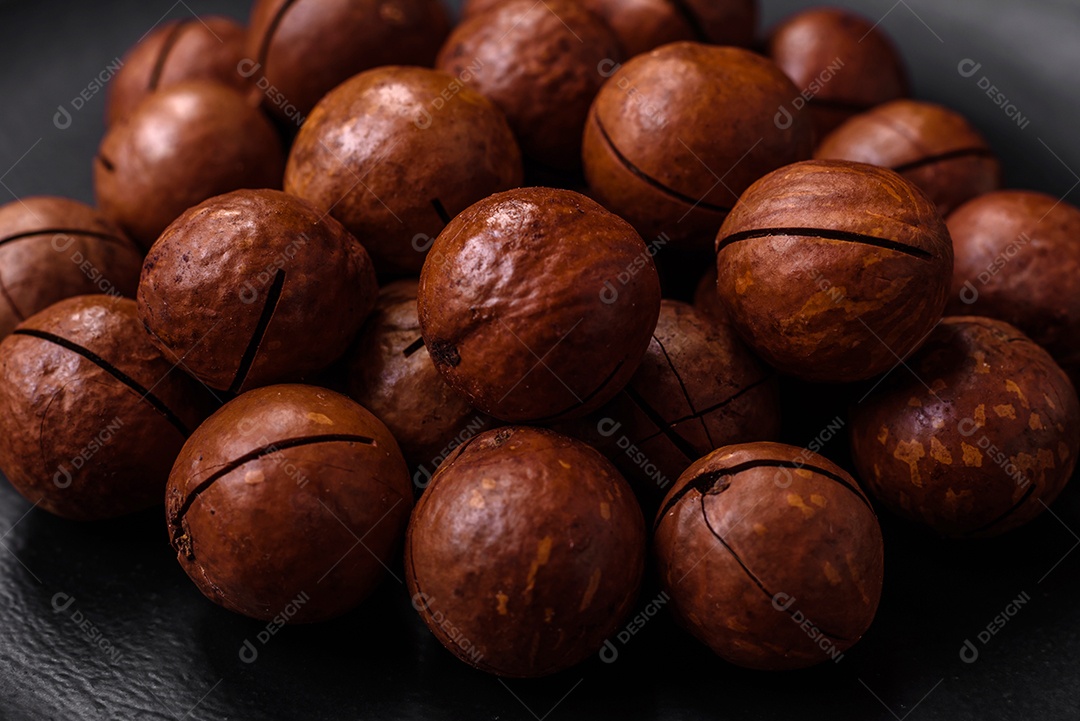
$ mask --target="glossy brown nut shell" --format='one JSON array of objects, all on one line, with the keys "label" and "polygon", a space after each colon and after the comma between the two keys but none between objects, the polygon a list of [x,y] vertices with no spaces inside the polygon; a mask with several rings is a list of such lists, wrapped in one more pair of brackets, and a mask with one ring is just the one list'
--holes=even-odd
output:
[{"label": "glossy brown nut shell", "polygon": [[[387,67],[364,72],[337,87],[314,108],[293,145],[285,175],[285,191],[307,199],[342,222],[366,247],[380,273],[419,273],[431,241],[452,217],[483,197],[521,185],[523,174],[520,152],[503,114],[483,96],[442,73],[421,68]],[[454,93],[447,101],[444,92]]]},{"label": "glossy brown nut shell", "polygon": [[301,379],[305,374],[324,369],[343,354],[374,305],[378,287],[367,251],[336,221],[301,199],[273,190],[242,190],[213,198],[185,213],[168,228],[146,257],[138,294],[140,316],[159,347],[171,358],[182,359],[186,370],[214,389],[236,393],[277,382]]},{"label": "glossy brown nut shell", "polygon": [[736,443],[777,439],[780,432],[780,402],[775,374],[751,353],[729,324],[711,320],[684,303],[664,299],[654,334],[640,367],[626,387],[613,400],[587,418],[559,425],[555,429],[590,443],[606,454],[633,485],[644,509],[653,513],[673,482],[692,462],[718,447]]},{"label": "glossy brown nut shell", "polygon": [[372,414],[345,397],[324,389],[296,384],[260,388],[229,402],[200,426],[183,448],[169,478],[165,505],[170,538],[181,566],[207,598],[232,611],[266,621],[288,611],[288,623],[314,622],[340,615],[361,603],[382,579],[402,539],[413,502],[406,466],[390,433]]},{"label": "glossy brown nut shell", "polygon": [[106,112],[106,125],[110,126],[130,114],[143,98],[159,89],[190,80],[211,80],[246,92],[249,80],[240,73],[247,35],[245,27],[231,19],[218,16],[206,16],[165,23],[143,38],[124,57],[122,66],[110,82]]},{"label": "glossy brown nut shell", "polygon": [[911,100],[897,100],[880,106],[852,118],[826,136],[814,153],[816,158],[848,160],[891,168],[922,189],[944,215],[973,197],[996,190],[1001,184],[1001,167],[995,155],[979,132],[960,114],[939,105]]},{"label": "glossy brown nut shell", "polygon": [[144,332],[132,300],[96,295],[67,298],[28,319],[0,344],[0,468],[15,488],[30,501],[53,514],[80,521],[113,518],[160,504],[170,467],[190,432],[199,424],[209,410],[209,397],[200,386],[159,353]]},{"label": "glossy brown nut shell", "polygon": [[430,66],[450,27],[449,19],[441,0],[256,0],[251,12],[246,57],[252,62],[249,71],[262,93],[264,109],[285,121],[298,123],[325,94],[355,74],[384,65],[407,65]]},{"label": "glossy brown nut shell", "polygon": [[417,315],[417,281],[403,279],[382,288],[374,311],[357,339],[348,361],[348,394],[383,421],[394,436],[411,468],[418,469],[413,481],[420,487],[426,487],[430,475],[452,448],[492,426],[492,419],[473,408],[463,396],[449,387],[436,369],[424,344]]},{"label": "glossy brown nut shell", "polygon": [[774,670],[801,668],[838,658],[864,635],[874,617],[881,596],[883,572],[883,544],[879,523],[866,497],[849,474],[821,456],[804,449],[773,443],[751,443],[720,448],[692,465],[673,487],[656,519],[654,545],[661,584],[670,596],[677,619],[696,637],[724,659],[746,668]]},{"label": "glossy brown nut shell", "polygon": [[[697,41],[720,45],[750,46],[753,42],[757,18],[757,0],[583,0],[581,4],[605,20],[614,32],[627,58],[633,57],[669,43],[679,41]],[[462,7],[462,17],[468,18],[491,9],[509,0],[466,0]]]},{"label": "glossy brown nut shell", "polygon": [[660,308],[660,286],[654,264],[643,241],[627,223],[582,195],[569,191],[527,187],[498,194],[477,203],[455,218],[435,241],[421,275],[418,305],[423,338],[436,366],[451,387],[466,396],[475,407],[503,421],[537,423],[584,415],[610,400],[634,374],[648,346]]},{"label": "glossy brown nut shell", "polygon": [[406,581],[416,609],[439,641],[463,661],[490,673],[511,677],[533,677],[551,674],[572,666],[598,651],[606,638],[616,630],[636,600],[644,566],[645,532],[643,519],[632,492],[615,468],[593,448],[551,431],[525,427],[510,427],[487,432],[459,448],[441,467],[413,513],[406,540],[405,561]]},{"label": "glossy brown nut shell", "polygon": [[670,240],[705,249],[741,193],[755,180],[778,167],[811,157],[812,137],[810,120],[797,112],[783,129],[773,120],[779,106],[790,102],[797,92],[789,79],[770,61],[743,49],[684,42],[668,45],[626,63],[608,79],[593,103],[585,133],[583,152],[585,172],[592,196],[610,210],[629,220],[646,239],[664,234]]},{"label": "glossy brown nut shell", "polygon": [[581,167],[581,137],[590,105],[605,80],[603,68],[616,65],[623,55],[617,40],[606,23],[573,0],[550,0],[542,4],[531,0],[509,0],[486,13],[465,20],[452,33],[439,53],[435,66],[480,91],[504,111],[525,155],[544,165],[566,170]]},{"label": "glossy brown nut shell", "polygon": [[815,8],[791,15],[772,31],[767,43],[767,54],[790,77],[801,92],[812,115],[819,139],[849,118],[874,106],[909,95],[909,86],[906,68],[897,48],[877,23],[844,9],[832,8]]},{"label": "glossy brown nut shell", "polygon": [[100,210],[145,248],[149,248],[166,227],[184,211],[211,197],[240,188],[279,188],[285,162],[279,137],[265,116],[238,92],[226,86],[205,81],[187,81],[161,90],[147,97],[130,115],[110,128],[101,143],[94,165],[95,193]]},{"label": "glossy brown nut shell", "polygon": [[990,318],[952,317],[943,320],[920,351],[907,362],[912,372],[899,373],[854,409],[851,444],[855,463],[872,494],[891,511],[948,536],[993,536],[1018,527],[1036,517],[1056,498],[1071,477],[1080,447],[1080,405],[1071,382],[1046,352],[1012,326]]},{"label": "glossy brown nut shell", "polygon": [[5,337],[22,321],[64,298],[95,293],[134,297],[142,264],[142,251],[113,224],[91,207],[66,198],[37,196],[24,198],[0,207],[0,338]]},{"label": "glossy brown nut shell", "polygon": [[1080,209],[1047,194],[1024,191],[1002,191],[976,198],[955,211],[946,220],[954,242],[955,261],[951,294],[947,310],[951,314],[985,315],[1003,320],[1017,327],[1049,351],[1074,379],[1080,379],[1080,295],[1075,290],[1080,271]]},{"label": "glossy brown nut shell", "polygon": [[718,289],[736,327],[754,350],[777,369],[806,380],[826,382],[856,381],[887,371],[921,343],[942,316],[952,271],[953,253],[949,234],[934,205],[916,186],[890,170],[844,161],[806,161],[770,173],[746,191],[717,237]]}]

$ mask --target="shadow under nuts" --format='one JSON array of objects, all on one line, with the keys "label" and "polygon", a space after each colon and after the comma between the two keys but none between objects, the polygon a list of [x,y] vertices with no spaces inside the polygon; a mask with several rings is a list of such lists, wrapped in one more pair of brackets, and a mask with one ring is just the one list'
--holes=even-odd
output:
[{"label": "shadow under nuts", "polygon": [[908,362],[909,369],[900,369],[853,411],[852,448],[855,464],[872,494],[894,513],[948,536],[993,536],[1023,525],[1039,514],[1057,497],[1073,473],[1080,447],[1080,403],[1070,380],[1045,351],[1009,324],[988,318],[952,317],[943,320],[920,350]]},{"label": "shadow under nuts", "polygon": [[243,190],[216,197],[187,211],[168,228],[146,257],[138,294],[140,316],[160,349],[211,388],[235,393],[271,383],[300,380],[307,373],[324,369],[343,354],[375,303],[377,292],[375,274],[365,249],[336,221],[302,200],[273,190]]},{"label": "shadow under nuts", "polygon": [[807,450],[780,444],[763,442],[723,447],[694,463],[671,490],[656,519],[654,545],[661,584],[670,595],[677,619],[696,637],[724,659],[746,668],[775,670],[801,668],[831,660],[836,661],[865,634],[874,617],[882,591],[883,545],[879,523],[866,497],[852,477],[830,461]]},{"label": "shadow under nuts", "polygon": [[819,382],[844,382],[865,379],[888,370],[919,345],[942,316],[951,279],[953,254],[949,233],[935,206],[916,186],[890,170],[844,161],[807,161],[776,170],[755,183],[742,196],[717,236],[718,290],[737,328],[753,349],[775,368],[797,377]]},{"label": "shadow under nuts", "polygon": [[561,671],[596,653],[622,622],[636,600],[644,568],[645,525],[632,491],[609,461],[591,447],[551,431],[521,426],[491,430],[460,447],[444,462],[417,505],[409,525],[405,555],[406,581],[416,609],[437,639],[463,661],[490,673],[511,677],[537,677]]},{"label": "shadow under nuts", "polygon": [[446,381],[483,412],[507,422],[543,422],[584,415],[610,400],[634,374],[647,348],[659,314],[660,290],[658,275],[646,245],[629,224],[576,192],[541,188],[526,188],[493,195],[455,217],[435,242],[424,265],[419,288],[419,318],[426,347]]}]

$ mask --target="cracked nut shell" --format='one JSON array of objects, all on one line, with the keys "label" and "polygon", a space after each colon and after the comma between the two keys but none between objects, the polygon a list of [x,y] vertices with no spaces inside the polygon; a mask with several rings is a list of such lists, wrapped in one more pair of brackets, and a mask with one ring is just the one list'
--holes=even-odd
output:
[{"label": "cracked nut shell", "polygon": [[646,513],[654,513],[673,482],[692,462],[718,447],[743,442],[773,440],[780,434],[780,402],[775,374],[751,353],[728,323],[710,320],[688,304],[664,299],[661,304],[659,320],[642,363],[626,387],[613,400],[587,418],[554,426],[556,430],[590,443],[608,457],[633,486]]},{"label": "cracked nut shell", "polygon": [[284,122],[300,127],[306,114],[332,89],[360,72],[384,65],[432,66],[437,51],[450,29],[450,21],[441,0],[256,0],[250,16],[247,55],[253,62],[250,71],[267,88],[263,100],[264,109]]},{"label": "cracked nut shell", "polygon": [[211,409],[208,396],[199,385],[180,371],[153,346],[139,322],[134,301],[101,295],[67,298],[28,319],[0,343],[0,469],[22,496],[53,514],[74,520],[99,520],[121,516],[160,504],[171,465],[189,434]]},{"label": "cracked nut shell", "polygon": [[798,112],[784,129],[773,121],[777,108],[797,95],[794,85],[771,61],[744,49],[683,42],[671,44],[628,61],[609,78],[597,96],[588,116],[583,149],[584,167],[591,194],[604,206],[630,221],[643,237],[651,238],[664,234],[677,245],[706,249],[732,206],[751,183],[775,168],[811,157],[812,135],[809,119]]},{"label": "cracked nut shell", "polygon": [[374,310],[356,341],[348,362],[348,394],[383,421],[399,444],[406,461],[418,471],[414,480],[419,487],[426,486],[431,473],[453,446],[491,426],[492,419],[472,407],[462,395],[448,386],[435,367],[424,344],[417,315],[417,281],[403,279],[382,288]]},{"label": "cracked nut shell", "polygon": [[415,607],[438,641],[462,660],[486,672],[509,677],[535,677],[551,674],[577,664],[598,651],[633,607],[644,571],[645,524],[632,492],[615,468],[593,448],[551,431],[523,426],[492,430],[461,446],[443,463],[413,513],[406,538],[405,577]]},{"label": "cracked nut shell", "polygon": [[434,363],[447,382],[481,411],[507,422],[552,422],[589,413],[611,399],[634,374],[648,346],[660,308],[660,286],[655,267],[644,243],[630,225],[582,195],[570,191],[541,188],[526,188],[493,195],[459,214],[437,238],[424,265],[419,288],[418,308],[423,337]]},{"label": "cracked nut shell", "polygon": [[323,369],[342,356],[372,308],[378,291],[374,271],[366,251],[339,223],[301,199],[274,190],[241,190],[211,199],[187,211],[165,231],[146,257],[138,293],[139,314],[155,341],[171,358],[183,358],[185,369],[212,388],[234,393],[273,383],[294,380]]},{"label": "cracked nut shell", "polygon": [[8,335],[17,324],[62,299],[80,295],[106,292],[134,298],[142,263],[142,251],[113,224],[92,207],[61,197],[37,196],[25,198],[0,207],[0,339]]},{"label": "cracked nut shell", "polygon": [[912,373],[897,373],[854,409],[851,431],[853,459],[870,492],[892,512],[922,524],[945,536],[994,536],[1028,523],[1056,498],[1071,477],[1080,447],[1080,405],[1071,382],[1048,354],[1017,329],[1001,321],[976,317],[951,317],[943,320],[920,350],[908,362]]},{"label": "cracked nut shell", "polygon": [[204,80],[215,81],[245,92],[249,89],[249,81],[240,72],[247,32],[245,27],[229,18],[217,16],[203,16],[162,24],[131,49],[124,57],[121,68],[110,81],[106,111],[106,125],[110,126],[130,114],[143,98],[159,89],[190,80]]},{"label": "cracked nut shell", "polygon": [[896,100],[855,116],[836,129],[824,139],[815,151],[815,158],[847,160],[886,167],[895,171],[922,189],[944,216],[971,198],[996,190],[1001,184],[1001,168],[996,156],[981,135],[962,115],[940,105],[912,100]]},{"label": "cracked nut shell", "polygon": [[824,382],[858,381],[888,370],[915,348],[941,318],[951,278],[953,255],[949,234],[935,207],[917,187],[890,170],[848,161],[807,161],[779,169],[756,182],[743,195],[717,235],[718,290],[738,330],[757,353],[779,370],[805,380]]},{"label": "cracked nut shell", "polygon": [[[831,8],[814,8],[793,15],[783,21],[770,33],[765,53],[793,80],[800,92],[810,96],[806,102],[819,139],[849,118],[874,106],[909,95],[909,85],[904,61],[893,42],[875,23],[845,9]],[[794,96],[785,101],[785,110],[796,100]]]},{"label": "cracked nut shell", "polygon": [[581,137],[589,107],[605,79],[602,73],[606,63],[613,65],[623,57],[617,40],[605,22],[573,0],[549,0],[544,4],[528,0],[508,0],[489,11],[467,19],[450,34],[436,61],[436,67],[478,90],[503,110],[525,156],[541,164],[563,170],[573,170],[581,165]]},{"label": "cracked nut shell", "polygon": [[483,197],[521,185],[523,174],[520,151],[503,114],[490,101],[469,87],[461,87],[449,101],[440,96],[456,80],[438,71],[408,67],[385,67],[362,73],[340,85],[317,104],[295,140],[286,169],[285,191],[306,199],[342,222],[369,251],[379,273],[419,273],[430,242],[452,217]]},{"label": "cracked nut shell", "polygon": [[280,188],[284,165],[284,155],[278,135],[265,116],[233,88],[207,81],[186,81],[158,91],[141,102],[132,113],[107,131],[94,162],[94,182],[96,199],[101,211],[143,247],[148,249],[168,225],[189,208],[209,198],[240,188]]},{"label": "cracked nut shell", "polygon": [[280,385],[258,389],[230,401],[194,432],[178,457],[169,478],[166,500],[168,530],[181,566],[208,599],[232,611],[267,622],[282,614],[289,623],[308,623],[337,616],[359,605],[379,583],[403,536],[413,502],[406,465],[389,431],[372,414],[342,395],[324,389],[299,385]]},{"label": "cracked nut shell", "polygon": [[660,579],[680,623],[722,658],[746,668],[773,670],[802,668],[837,658],[863,636],[873,620],[881,594],[883,573],[883,542],[877,517],[859,486],[849,474],[825,458],[807,450],[776,443],[751,443],[721,448],[692,464],[673,487],[656,519],[654,546]]},{"label": "cracked nut shell", "polygon": [[1003,320],[1017,327],[1046,349],[1075,381],[1080,378],[1080,294],[1074,290],[1080,270],[1080,208],[1047,194],[1024,191],[1003,191],[985,195],[966,203],[946,219],[954,244],[955,260],[948,314],[983,315]]}]

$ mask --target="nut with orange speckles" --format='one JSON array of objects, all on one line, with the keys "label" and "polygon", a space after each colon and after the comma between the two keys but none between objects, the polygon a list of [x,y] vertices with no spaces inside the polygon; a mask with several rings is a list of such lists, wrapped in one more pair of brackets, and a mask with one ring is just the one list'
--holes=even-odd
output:
[{"label": "nut with orange speckles", "polygon": [[232,611],[267,621],[291,608],[296,611],[286,616],[291,624],[319,621],[342,614],[363,601],[383,577],[404,534],[413,498],[406,467],[392,435],[373,415],[349,399],[329,390],[301,385],[279,385],[253,390],[226,404],[192,434],[172,469],[165,498],[170,541],[184,570],[207,598]]},{"label": "nut with orange speckles", "polygon": [[1001,183],[1001,167],[995,155],[979,132],[961,114],[939,105],[913,100],[896,100],[854,117],[836,129],[822,141],[814,153],[816,158],[849,160],[887,167],[899,173],[922,189],[944,215],[971,198],[997,189]]},{"label": "nut with orange speckles", "polygon": [[654,545],[661,584],[670,595],[676,617],[691,633],[727,661],[749,668],[779,670],[805,667],[838,658],[863,635],[873,620],[882,591],[883,547],[880,526],[868,500],[851,476],[828,460],[807,450],[775,443],[752,443],[721,448],[694,463],[672,488],[656,519]]},{"label": "nut with orange speckles", "polygon": [[798,95],[795,86],[771,61],[744,49],[679,41],[628,61],[607,80],[590,109],[583,145],[584,170],[592,196],[609,209],[627,219],[648,239],[665,233],[676,247],[706,248],[741,192],[764,174],[786,164],[811,157],[812,133],[809,116],[798,112],[784,128],[773,122],[777,107]]},{"label": "nut with orange speckles", "polygon": [[581,135],[591,103],[605,80],[604,68],[617,64],[623,55],[618,41],[606,23],[573,0],[509,0],[488,11],[465,20],[450,35],[436,60],[436,67],[483,93],[504,111],[525,155],[538,163],[558,169],[573,170],[581,165]]},{"label": "nut with orange speckles", "polygon": [[806,380],[829,382],[856,381],[887,371],[917,346],[941,318],[951,280],[953,253],[949,233],[934,204],[915,186],[891,170],[845,161],[814,160],[795,164],[766,175],[745,192],[717,236],[718,289],[735,325],[754,350],[780,370]]},{"label": "nut with orange speckles", "polygon": [[870,492],[894,512],[948,536],[993,536],[1026,524],[1056,498],[1070,478],[1080,449],[1080,405],[1071,382],[1046,351],[1009,324],[987,318],[947,317],[908,363],[912,372],[898,371],[854,411],[852,430],[853,459]]},{"label": "nut with orange speckles", "polygon": [[541,188],[526,188],[496,194],[474,205],[454,218],[435,242],[425,262],[420,282],[418,308],[423,337],[431,357],[449,385],[468,398],[475,407],[503,421],[542,423],[583,416],[613,398],[635,372],[649,344],[660,307],[659,279],[647,247],[631,226],[582,195],[570,191]]},{"label": "nut with orange speckles", "polygon": [[509,427],[490,431],[459,447],[442,465],[413,512],[406,539],[405,574],[414,605],[440,642],[464,661],[487,672],[507,677],[533,677],[551,674],[574,665],[596,652],[617,628],[635,602],[644,567],[645,539],[644,520],[630,488],[612,465],[591,447],[552,431],[525,427]]}]

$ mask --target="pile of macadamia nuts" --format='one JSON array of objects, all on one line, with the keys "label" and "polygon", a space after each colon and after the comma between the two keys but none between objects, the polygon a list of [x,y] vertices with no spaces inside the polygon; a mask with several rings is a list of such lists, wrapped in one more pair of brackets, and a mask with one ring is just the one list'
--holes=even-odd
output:
[{"label": "pile of macadamia nuts", "polygon": [[[78,521],[104,521],[164,503],[170,541],[182,566],[207,599],[253,619],[273,619],[301,592],[311,597],[289,622],[320,622],[359,607],[392,568],[402,569],[412,603],[438,640],[468,664],[503,677],[551,675],[595,655],[635,608],[644,577],[657,578],[679,623],[726,661],[754,669],[800,669],[833,658],[864,636],[880,603],[885,557],[878,512],[951,538],[992,537],[1031,522],[1063,491],[1080,453],[1080,408],[1073,382],[1080,370],[1080,209],[1040,193],[1003,189],[999,160],[973,125],[953,110],[911,98],[903,60],[877,25],[845,10],[811,9],[786,19],[758,42],[756,0],[471,0],[456,28],[439,0],[255,0],[248,27],[218,16],[162,25],[132,49],[110,88],[107,132],[93,161],[97,208],[54,197],[25,198],[0,210],[0,468],[20,494],[47,512]],[[837,388],[850,434],[829,452],[786,444],[801,421],[794,399],[814,383]]]}]

